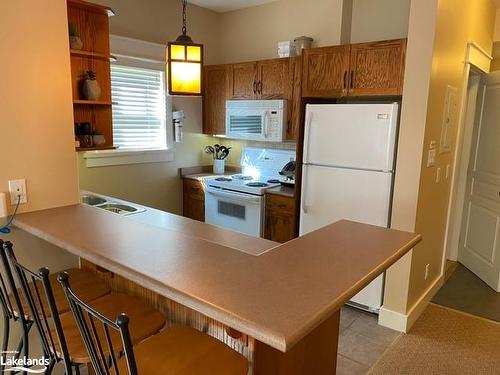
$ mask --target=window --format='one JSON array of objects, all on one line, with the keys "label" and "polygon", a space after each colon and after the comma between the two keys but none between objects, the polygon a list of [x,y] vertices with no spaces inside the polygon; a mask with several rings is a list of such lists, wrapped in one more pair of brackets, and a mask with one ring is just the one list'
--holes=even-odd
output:
[{"label": "window", "polygon": [[166,115],[165,76],[164,71],[112,64],[111,72],[112,101],[118,103],[113,105],[113,130],[114,144],[121,149],[149,149],[166,148]]}]

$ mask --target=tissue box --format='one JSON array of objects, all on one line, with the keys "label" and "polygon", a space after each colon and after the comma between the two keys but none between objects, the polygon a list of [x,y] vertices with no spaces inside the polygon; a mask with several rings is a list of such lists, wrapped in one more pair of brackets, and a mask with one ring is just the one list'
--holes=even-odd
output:
[{"label": "tissue box", "polygon": [[283,41],[278,43],[278,54],[280,58],[290,57],[297,56],[295,45],[296,44],[292,41]]}]

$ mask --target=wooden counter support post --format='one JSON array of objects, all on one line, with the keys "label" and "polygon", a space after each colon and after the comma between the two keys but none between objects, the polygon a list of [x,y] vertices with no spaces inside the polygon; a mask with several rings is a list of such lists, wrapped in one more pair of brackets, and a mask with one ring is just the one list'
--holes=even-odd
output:
[{"label": "wooden counter support post", "polygon": [[336,372],[336,367],[340,317],[340,309],[288,351],[284,353],[256,340],[255,355],[255,366],[254,375],[302,375],[306,374],[323,375],[334,375]]}]

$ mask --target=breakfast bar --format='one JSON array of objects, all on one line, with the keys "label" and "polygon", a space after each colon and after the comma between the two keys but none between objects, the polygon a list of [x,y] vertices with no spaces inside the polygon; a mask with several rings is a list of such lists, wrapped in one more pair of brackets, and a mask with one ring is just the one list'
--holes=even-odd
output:
[{"label": "breakfast bar", "polygon": [[[202,223],[182,226],[178,220],[193,222],[170,213],[163,228],[131,220],[127,217],[83,205],[72,205],[22,214],[16,220],[17,227],[80,257],[82,267],[91,268],[117,288],[133,289],[151,303],[173,306],[178,309],[186,309],[176,323],[190,324],[200,318],[189,319],[194,316],[206,317],[207,321],[224,328],[225,335],[207,325],[196,326],[228,342],[223,336],[228,335],[240,344],[231,346],[248,356],[253,374],[335,374],[340,309],[342,305],[416,245],[422,238],[416,234],[372,226],[344,220],[332,224],[286,243],[280,244],[224,230]],[[176,315],[168,308],[164,308],[170,321]]]}]

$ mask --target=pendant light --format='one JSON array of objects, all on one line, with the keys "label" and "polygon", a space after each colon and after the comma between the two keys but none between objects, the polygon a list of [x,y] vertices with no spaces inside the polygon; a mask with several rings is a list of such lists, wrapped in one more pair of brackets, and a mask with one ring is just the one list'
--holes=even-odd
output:
[{"label": "pendant light", "polygon": [[168,87],[168,91],[170,95],[184,95],[201,96],[201,89],[203,58],[203,45],[195,43],[192,40],[187,34],[186,19],[186,12],[187,0],[182,0],[183,14],[182,34],[177,38],[175,42],[168,42],[167,53]]}]

